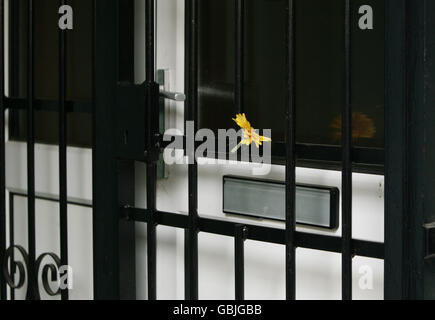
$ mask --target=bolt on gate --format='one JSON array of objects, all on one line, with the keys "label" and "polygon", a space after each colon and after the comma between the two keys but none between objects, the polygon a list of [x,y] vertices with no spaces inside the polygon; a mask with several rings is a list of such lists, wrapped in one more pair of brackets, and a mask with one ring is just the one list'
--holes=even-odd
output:
[{"label": "bolt on gate", "polygon": [[[157,299],[156,273],[156,229],[159,225],[185,229],[185,299],[198,300],[198,234],[202,232],[233,237],[235,252],[235,298],[242,300],[245,296],[244,259],[244,242],[248,239],[285,246],[286,296],[288,300],[296,299],[296,247],[340,253],[342,260],[342,297],[346,300],[352,299],[352,260],[355,255],[385,260],[385,299],[433,298],[435,293],[433,261],[433,229],[434,215],[431,210],[435,205],[430,198],[435,188],[435,172],[431,166],[435,156],[433,126],[435,94],[432,84],[435,73],[433,59],[435,44],[431,39],[435,33],[435,4],[426,0],[385,0],[386,85],[385,128],[385,174],[386,178],[385,227],[385,244],[352,239],[352,175],[355,165],[355,150],[352,140],[352,29],[351,13],[354,8],[352,0],[342,0],[344,15],[343,49],[344,88],[343,92],[341,164],[342,180],[342,236],[337,237],[296,231],[295,199],[296,187],[295,171],[298,157],[295,128],[298,120],[295,105],[296,31],[297,25],[295,9],[301,0],[285,0],[286,33],[285,184],[285,229],[224,221],[201,217],[198,211],[198,163],[188,164],[188,215],[158,211],[157,206],[157,162],[166,145],[159,127],[159,86],[155,77],[155,0],[146,0],[146,52],[145,82],[139,85],[119,81],[119,45],[123,38],[119,28],[121,4],[116,0],[93,0],[92,102],[67,102],[66,87],[67,30],[58,30],[59,49],[58,101],[42,101],[34,99],[34,34],[35,0],[27,1],[27,93],[25,101],[5,96],[5,1],[1,0],[0,79],[1,102],[0,131],[0,245],[3,270],[0,286],[2,299],[14,299],[14,290],[23,286],[27,277],[27,299],[40,299],[42,287],[49,295],[59,295],[66,301],[69,297],[68,289],[51,290],[49,283],[49,275],[55,278],[60,267],[68,265],[68,231],[67,206],[69,202],[67,186],[67,114],[84,109],[93,116],[93,201],[94,299],[134,299],[136,294],[134,222],[147,223],[147,275],[148,299]],[[35,201],[45,197],[35,192],[35,110],[57,110],[59,119],[59,198],[50,200],[59,202],[60,230],[60,255],[47,253],[37,257],[35,251]],[[27,120],[27,192],[23,194],[6,189],[5,167],[5,111],[25,108]],[[198,131],[198,30],[198,10],[201,0],[185,0],[185,121],[193,121]],[[244,78],[244,12],[245,0],[235,0],[235,113],[243,112],[245,103],[243,86]],[[13,196],[27,196],[28,210],[28,250],[14,244],[13,229]],[[133,161],[146,163],[147,209],[134,208],[134,182]],[[7,225],[6,196],[9,192],[9,217]],[[126,129],[137,134],[125,139]],[[195,153],[190,150],[185,156],[195,160]],[[41,265],[46,257],[53,259],[51,264]],[[72,2],[60,0],[59,6]],[[24,262],[15,260],[18,253]],[[43,286],[38,285],[41,272]]]}]

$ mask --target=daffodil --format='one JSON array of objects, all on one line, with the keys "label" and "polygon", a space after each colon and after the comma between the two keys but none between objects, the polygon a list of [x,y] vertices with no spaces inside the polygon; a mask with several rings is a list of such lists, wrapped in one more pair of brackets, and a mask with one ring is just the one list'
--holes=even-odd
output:
[{"label": "daffodil", "polygon": [[258,148],[261,144],[262,146],[262,142],[269,142],[273,141],[268,137],[260,136],[256,131],[251,125],[249,121],[247,119],[245,114],[241,114],[236,114],[236,119],[232,119],[243,129],[243,138],[241,142],[234,148],[233,148],[231,152],[233,153],[237,151],[242,145],[251,145],[253,141],[257,147]]}]

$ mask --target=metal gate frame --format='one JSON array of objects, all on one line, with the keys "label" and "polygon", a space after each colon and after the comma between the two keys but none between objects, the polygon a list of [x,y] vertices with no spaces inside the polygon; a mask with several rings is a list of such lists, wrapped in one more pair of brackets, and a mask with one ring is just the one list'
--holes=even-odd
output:
[{"label": "metal gate frame", "polygon": [[435,95],[435,67],[434,63],[435,51],[435,2],[426,0],[387,0],[386,5],[386,105],[385,109],[386,121],[386,142],[385,155],[386,159],[385,224],[385,299],[435,299],[434,225],[435,217],[435,203],[433,197],[435,193],[435,171],[433,165],[435,158],[434,137]]},{"label": "metal gate frame", "polygon": [[[156,207],[156,166],[157,156],[164,144],[156,126],[158,122],[152,119],[158,111],[158,92],[154,76],[154,0],[146,0],[146,79],[145,86],[147,118],[146,139],[147,191],[147,210],[135,208],[133,203],[120,207],[121,216],[127,220],[147,223],[147,249],[148,299],[156,300],[156,225],[162,225],[185,229],[185,299],[198,300],[198,232],[204,232],[234,237],[235,251],[235,296],[239,299],[244,299],[244,241],[248,239],[286,245],[286,295],[289,300],[296,298],[295,274],[295,248],[300,247],[342,253],[343,299],[352,299],[352,259],[355,255],[383,259],[384,255],[384,244],[352,239],[351,233],[352,175],[351,109],[350,92],[351,86],[350,61],[351,47],[350,30],[351,26],[350,13],[351,7],[350,0],[345,0],[345,54],[345,82],[343,140],[343,211],[343,234],[342,238],[295,232],[295,150],[294,65],[294,30],[294,0],[287,1],[287,67],[288,71],[286,121],[287,125],[286,194],[286,230],[202,218],[198,214],[198,169],[196,163],[188,165],[188,178],[189,216],[158,211]],[[123,298],[119,293],[123,284],[119,279],[119,265],[111,263],[117,261],[117,236],[113,236],[118,229],[119,211],[113,209],[118,184],[113,173],[109,179],[107,172],[115,172],[116,166],[112,151],[107,150],[107,127],[113,127],[113,123],[102,122],[101,118],[113,120],[109,114],[116,99],[116,75],[113,66],[117,64],[116,51],[116,40],[106,35],[117,30],[112,24],[116,16],[116,1],[96,0],[96,58],[111,51],[101,59],[95,59],[96,69],[95,118],[100,120],[95,122],[96,138],[106,141],[106,145],[95,145],[94,165],[105,162],[104,167],[96,169],[101,175],[95,174],[94,213],[94,236],[95,272],[94,279],[96,299],[112,299]],[[198,0],[186,0],[185,5],[185,84],[186,100],[185,120],[197,123],[198,105]],[[236,111],[243,109],[243,94],[241,87],[243,68],[243,56],[236,51]],[[243,50],[242,22],[243,0],[236,0],[235,4],[237,11],[237,48]],[[107,69],[111,67],[113,74],[107,75]],[[194,158],[194,154],[189,153],[188,158]],[[106,162],[112,156],[113,162]]]},{"label": "metal gate frame", "polygon": [[[431,254],[427,240],[432,229],[428,225],[435,220],[434,207],[435,171],[432,164],[435,159],[435,129],[434,88],[435,66],[431,60],[435,52],[435,18],[429,15],[435,11],[435,3],[425,0],[386,0],[386,156],[385,245],[352,239],[352,157],[351,44],[351,0],[345,0],[344,41],[345,93],[343,97],[342,196],[343,220],[341,238],[299,232],[295,231],[295,169],[296,163],[294,90],[295,0],[287,0],[287,61],[286,156],[286,230],[207,219],[198,215],[198,169],[196,163],[189,165],[188,174],[189,216],[158,211],[156,207],[157,159],[164,145],[158,129],[158,106],[159,90],[154,78],[154,0],[146,0],[146,83],[129,89],[142,91],[145,101],[138,100],[139,106],[145,112],[143,141],[145,153],[136,159],[123,159],[118,152],[114,130],[121,101],[118,80],[118,0],[94,0],[93,110],[93,227],[94,269],[94,299],[135,298],[134,255],[134,225],[136,221],[147,223],[148,299],[153,300],[157,298],[156,277],[156,225],[162,225],[185,229],[185,298],[194,300],[198,299],[198,232],[204,232],[234,237],[235,253],[235,295],[237,299],[244,299],[244,241],[247,239],[286,245],[286,296],[290,301],[296,297],[295,249],[299,247],[342,253],[342,299],[352,299],[352,259],[355,255],[381,259],[385,258],[385,299],[435,298],[435,274]],[[35,105],[33,90],[33,0],[29,0],[28,21],[28,96],[26,101],[28,124],[28,192],[29,252],[24,254],[29,279],[35,279],[40,267],[35,255],[34,111]],[[61,256],[54,258],[57,266],[67,264],[67,215],[65,114],[75,108],[65,102],[65,32],[60,31],[59,118],[60,208]],[[186,119],[197,122],[198,100],[198,0],[186,0],[186,30]],[[0,251],[5,276],[0,277],[1,299],[7,299],[8,258],[13,258],[6,246],[5,126],[5,109],[18,107],[18,103],[6,98],[4,92],[5,63],[0,63],[0,129]],[[237,11],[236,93],[237,111],[243,108],[242,76],[243,72],[243,0],[235,0]],[[147,210],[134,208],[134,171],[132,175],[132,160],[145,162],[147,167]],[[0,59],[4,59],[4,0],[0,4]],[[28,299],[39,299],[38,285],[29,280]],[[62,290],[62,299],[68,299],[68,291]],[[14,268],[22,268],[18,263],[13,263]]]}]

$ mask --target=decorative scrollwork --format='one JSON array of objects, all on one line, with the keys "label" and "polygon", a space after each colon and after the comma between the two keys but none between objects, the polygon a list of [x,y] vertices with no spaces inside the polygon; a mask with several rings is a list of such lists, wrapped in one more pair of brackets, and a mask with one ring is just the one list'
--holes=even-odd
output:
[{"label": "decorative scrollwork", "polygon": [[[8,248],[5,253],[4,257],[3,266],[3,273],[6,283],[13,289],[18,289],[22,288],[25,282],[26,276],[26,270],[28,270],[28,255],[25,249],[20,246],[16,245]],[[19,252],[24,262],[14,260],[14,252],[15,250]],[[18,270],[18,282],[14,281],[15,276],[15,270]]]},{"label": "decorative scrollwork", "polygon": [[[28,281],[27,292],[26,297],[32,297],[38,300],[40,299],[39,280],[39,275],[42,270],[41,278],[44,291],[50,296],[58,296],[61,292],[60,286],[55,292],[50,286],[50,282],[58,280],[58,273],[61,266],[61,260],[55,253],[44,253],[39,256],[35,262],[35,272],[29,274],[29,258],[28,254],[24,248],[17,245],[15,245],[8,248],[5,253],[3,261],[3,275],[6,282],[11,289],[21,289],[24,285],[27,277]],[[23,261],[17,261],[15,255],[15,250],[19,253]],[[42,264],[47,257],[54,261],[44,265]]]},{"label": "decorative scrollwork", "polygon": [[[43,266],[42,271],[42,282],[45,292],[50,296],[55,296],[60,294],[61,291],[59,287],[56,292],[52,290],[50,284],[48,277],[49,271],[51,275],[51,281],[57,281],[58,275],[58,271],[61,266],[61,262],[59,258],[56,254],[52,253],[45,253],[40,255],[36,262],[36,276],[38,280],[38,277],[41,265],[45,257],[49,257],[53,260],[55,264],[47,264]],[[39,292],[39,281],[36,280],[36,286]]]}]

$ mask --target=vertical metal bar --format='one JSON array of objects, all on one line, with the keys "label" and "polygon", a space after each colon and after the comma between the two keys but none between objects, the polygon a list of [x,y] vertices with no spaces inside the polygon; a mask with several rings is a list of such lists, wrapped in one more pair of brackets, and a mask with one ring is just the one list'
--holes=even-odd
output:
[{"label": "vertical metal bar", "polygon": [[92,66],[93,64],[93,153],[92,157],[93,167],[93,221],[94,299],[99,300],[115,300],[120,298],[119,269],[119,215],[117,193],[117,169],[115,157],[114,138],[113,130],[109,130],[114,127],[114,111],[116,107],[117,77],[117,12],[117,0],[94,0],[93,17],[94,15]]},{"label": "vertical metal bar", "polygon": [[[136,300],[136,241],[135,222],[125,215],[125,219],[120,219],[119,224],[119,240],[118,244],[119,268],[119,298],[122,300]],[[135,162],[128,160],[119,160],[117,168],[118,174],[118,203],[121,208],[127,208],[135,205]]]},{"label": "vertical metal bar", "polygon": [[407,289],[408,285],[408,268],[405,262],[410,242],[408,238],[409,223],[407,218],[408,196],[407,161],[408,148],[407,133],[406,72],[406,0],[385,0],[385,7],[386,12],[385,17],[386,38],[385,55],[385,75],[386,93],[385,114],[389,115],[385,119],[385,230],[384,299],[400,299],[409,297]]},{"label": "vertical metal bar", "polygon": [[[4,88],[4,72],[5,68],[4,55],[4,0],[1,0],[0,5],[0,264],[3,259],[6,248],[6,212],[5,167],[5,114],[4,99],[5,95]],[[6,284],[2,276],[0,276],[0,294],[1,300],[7,300],[7,293]]]},{"label": "vertical metal bar", "polygon": [[[67,115],[65,106],[66,96],[66,31],[59,28],[59,193],[60,227],[60,256],[62,266],[68,266],[68,223],[67,200],[67,143],[66,139],[67,133]],[[68,300],[68,289],[61,290],[61,296],[62,300]],[[62,6],[66,4],[66,0],[59,0],[59,5]]]},{"label": "vertical metal bar", "polygon": [[344,60],[344,99],[342,115],[342,160],[343,164],[342,173],[342,298],[345,300],[352,300],[352,250],[351,246],[352,236],[352,160],[351,156],[352,150],[352,117],[351,94],[351,4],[350,0],[345,0],[344,7],[345,7],[344,22],[345,26],[344,43],[345,56]]},{"label": "vertical metal bar", "polygon": [[19,74],[19,62],[18,52],[20,52],[19,34],[20,16],[20,3],[15,1],[9,1],[8,7],[9,13],[8,11],[9,35],[9,74],[8,78],[9,86],[9,96],[17,96],[20,86],[18,82]]},{"label": "vertical metal bar", "polygon": [[33,286],[35,275],[35,267],[36,249],[35,244],[36,240],[35,227],[35,152],[34,147],[35,143],[34,128],[34,43],[34,11],[33,0],[28,0],[28,17],[27,22],[28,32],[27,55],[28,53],[27,70],[27,173],[28,195],[28,239],[29,261],[29,268],[28,272],[30,281],[28,291],[27,298],[31,300],[38,299],[38,294]]},{"label": "vertical metal bar", "polygon": [[147,163],[147,203],[149,218],[147,224],[147,246],[148,288],[148,300],[156,300],[157,291],[156,286],[156,258],[156,225],[154,219],[154,215],[156,211],[156,194],[155,190],[156,188],[157,174],[157,169],[155,163]]},{"label": "vertical metal bar", "polygon": [[145,42],[146,40],[146,46],[145,50],[146,54],[146,82],[154,82],[155,78],[155,19],[154,15],[155,11],[155,5],[154,0],[146,0],[146,14],[145,12],[146,18],[146,37]]},{"label": "vertical metal bar", "polygon": [[[14,197],[14,193],[10,192],[9,195],[9,245],[12,246],[14,245]],[[15,270],[13,270],[13,267],[14,253],[12,253],[10,264],[10,272],[12,280],[14,280]],[[15,300],[15,289],[11,288],[10,289],[10,300]]]},{"label": "vertical metal bar", "polygon": [[235,240],[234,238],[235,244],[235,300],[245,300],[245,287],[244,264],[244,243],[246,239],[247,229],[246,227],[241,225],[237,225],[235,232]]},{"label": "vertical metal bar", "polygon": [[404,129],[401,134],[406,136],[405,141],[405,151],[402,161],[406,166],[403,171],[405,177],[406,202],[406,213],[404,222],[407,245],[403,247],[405,273],[402,280],[409,285],[406,289],[407,299],[431,299],[434,295],[433,289],[434,281],[434,263],[429,260],[425,262],[425,238],[423,225],[435,221],[433,194],[435,193],[434,186],[434,151],[433,126],[434,114],[433,67],[434,39],[433,24],[433,7],[428,0],[407,0],[405,8],[406,18],[406,77],[405,81],[406,103],[402,125]]},{"label": "vertical metal bar", "polygon": [[[195,155],[195,146],[190,146],[187,151],[187,155],[189,160],[188,173],[189,224],[185,236],[185,295],[187,300],[198,300],[198,214],[197,210],[198,206],[198,170]],[[197,129],[198,103],[198,0],[185,0],[185,9],[186,15],[185,19],[186,27],[185,45],[186,81],[185,79],[187,97],[186,104],[186,120],[194,122],[194,135]]]},{"label": "vertical metal bar", "polygon": [[157,295],[156,284],[156,224],[154,218],[156,211],[157,179],[157,162],[158,151],[155,146],[155,134],[158,133],[158,115],[158,101],[156,100],[158,96],[158,86],[155,82],[155,42],[154,44],[155,24],[154,18],[155,10],[155,5],[154,0],[146,0],[146,46],[145,50],[146,54],[146,85],[147,107],[147,151],[148,155],[147,164],[147,206],[149,218],[147,224],[147,250],[148,282],[148,300],[155,300]]},{"label": "vertical metal bar", "polygon": [[235,61],[235,104],[237,113],[243,113],[244,107],[244,42],[244,22],[245,0],[235,0],[235,16],[236,14],[235,22],[236,30],[235,35],[235,39],[236,43],[235,48],[236,52],[235,53],[236,60]]},{"label": "vertical metal bar", "polygon": [[134,50],[135,44],[134,37],[135,19],[131,18],[135,16],[135,0],[118,1],[118,27],[119,31],[118,46],[119,47],[118,80],[121,83],[134,83],[135,66],[134,63]]},{"label": "vertical metal bar", "polygon": [[390,300],[433,299],[435,294],[433,289],[435,280],[433,259],[425,259],[425,238],[423,225],[435,222],[434,176],[435,172],[433,165],[435,157],[434,123],[435,115],[434,109],[435,99],[435,69],[433,61],[435,56],[434,32],[435,28],[435,5],[433,1],[417,0],[386,0],[386,66],[385,143],[385,265],[385,299]]},{"label": "vertical metal bar", "polygon": [[287,13],[286,36],[286,61],[287,69],[286,116],[286,177],[285,181],[286,187],[286,227],[285,231],[286,241],[286,296],[287,300],[294,300],[296,297],[296,271],[295,260],[296,256],[295,241],[295,230],[296,226],[295,205],[296,179],[295,170],[296,166],[295,132],[296,124],[295,99],[295,4],[295,0],[288,0],[286,9]]}]

